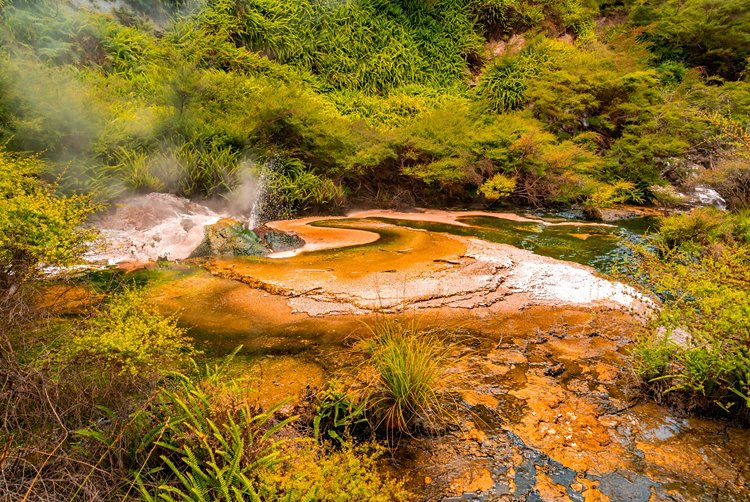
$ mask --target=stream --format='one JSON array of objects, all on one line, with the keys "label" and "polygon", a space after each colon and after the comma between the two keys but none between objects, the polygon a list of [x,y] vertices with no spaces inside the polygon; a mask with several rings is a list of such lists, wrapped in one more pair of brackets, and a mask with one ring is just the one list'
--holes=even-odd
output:
[{"label": "stream", "polygon": [[604,225],[535,215],[428,211],[417,213],[366,211],[339,218],[325,217],[269,223],[269,227],[297,233],[306,242],[304,247],[267,256],[211,257],[158,266],[153,263],[126,276],[148,286],[148,294],[164,313],[175,314],[206,355],[219,357],[243,345],[231,371],[251,377],[259,405],[268,406],[285,398],[300,399],[323,386],[327,380],[348,375],[362,360],[352,346],[383,316],[460,333],[465,355],[451,368],[459,382],[454,391],[460,404],[455,426],[439,436],[402,437],[386,467],[424,500],[614,500],[618,501],[683,500],[750,500],[750,431],[716,420],[688,418],[637,397],[627,360],[628,349],[653,303],[628,287],[601,276],[628,255],[619,238],[637,239],[652,222],[644,218]]}]

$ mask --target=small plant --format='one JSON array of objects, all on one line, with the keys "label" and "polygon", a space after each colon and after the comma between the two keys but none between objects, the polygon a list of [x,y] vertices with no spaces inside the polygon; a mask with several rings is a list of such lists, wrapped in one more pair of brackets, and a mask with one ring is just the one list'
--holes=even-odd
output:
[{"label": "small plant", "polygon": [[367,388],[369,414],[375,428],[382,428],[391,433],[395,431],[410,433],[420,430],[433,431],[441,430],[450,417],[449,407],[451,400],[447,393],[451,380],[448,370],[453,357],[453,348],[436,332],[420,330],[412,323],[404,325],[397,321],[385,320],[371,328],[374,337],[364,343],[374,375]]},{"label": "small plant", "polygon": [[584,210],[591,216],[598,217],[600,209],[611,207],[616,204],[620,204],[631,201],[638,203],[643,202],[643,197],[639,189],[632,182],[622,180],[609,184],[601,183],[597,184],[596,188],[584,202]]},{"label": "small plant", "polygon": [[182,363],[186,363],[193,352],[191,340],[185,335],[185,330],[176,326],[176,319],[162,316],[150,305],[141,291],[134,289],[127,289],[122,293],[115,295],[103,308],[98,310],[91,319],[87,320],[81,330],[68,339],[57,355],[57,359],[65,363],[95,367],[117,377],[127,374],[134,377],[155,378],[170,368],[175,369]]},{"label": "small plant", "polygon": [[343,444],[347,436],[351,434],[351,430],[368,422],[365,416],[367,401],[356,402],[346,391],[341,383],[334,379],[317,397],[316,413],[313,419],[314,437],[318,441],[325,436]]}]

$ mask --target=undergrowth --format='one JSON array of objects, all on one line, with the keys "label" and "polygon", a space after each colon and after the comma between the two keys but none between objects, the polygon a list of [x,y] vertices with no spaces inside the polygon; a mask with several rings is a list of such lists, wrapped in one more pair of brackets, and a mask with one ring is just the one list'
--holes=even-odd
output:
[{"label": "undergrowth", "polygon": [[750,286],[748,267],[750,263],[750,238],[747,214],[729,215],[715,209],[701,208],[684,215],[671,216],[663,221],[659,230],[644,247],[639,249],[635,275],[662,300],[661,309],[655,314],[649,330],[641,336],[633,349],[633,369],[642,380],[645,389],[658,399],[689,410],[735,417],[743,421],[750,419]]}]

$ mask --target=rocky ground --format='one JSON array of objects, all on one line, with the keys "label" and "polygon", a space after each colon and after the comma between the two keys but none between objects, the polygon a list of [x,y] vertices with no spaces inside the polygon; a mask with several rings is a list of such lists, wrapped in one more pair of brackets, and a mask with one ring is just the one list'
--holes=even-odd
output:
[{"label": "rocky ground", "polygon": [[750,444],[748,431],[716,421],[680,417],[662,407],[639,400],[633,391],[624,353],[639,325],[637,321],[621,311],[533,307],[495,319],[502,325],[489,325],[483,332],[480,346],[453,368],[461,377],[465,388],[460,389],[462,428],[438,437],[403,439],[400,453],[415,470],[409,478],[412,488],[431,500],[605,500],[620,501],[747,500],[750,495]]}]

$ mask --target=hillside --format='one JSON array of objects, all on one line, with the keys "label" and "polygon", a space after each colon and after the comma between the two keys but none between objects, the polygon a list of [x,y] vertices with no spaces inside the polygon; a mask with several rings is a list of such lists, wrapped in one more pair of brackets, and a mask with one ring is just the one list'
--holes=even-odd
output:
[{"label": "hillside", "polygon": [[0,86],[0,139],[10,151],[38,152],[49,161],[49,173],[67,191],[93,192],[104,201],[135,191],[167,191],[190,197],[215,197],[236,188],[245,175],[270,170],[278,205],[292,212],[357,206],[470,205],[560,206],[579,205],[591,211],[619,202],[671,201],[669,184],[686,193],[696,184],[712,183],[729,199],[733,142],[724,125],[745,123],[750,112],[750,86],[745,77],[750,44],[750,16],[742,0],[630,1],[563,0],[365,0],[340,2],[255,0],[214,0],[206,2],[132,0],[128,2],[6,2],[2,10],[3,53]]}]

